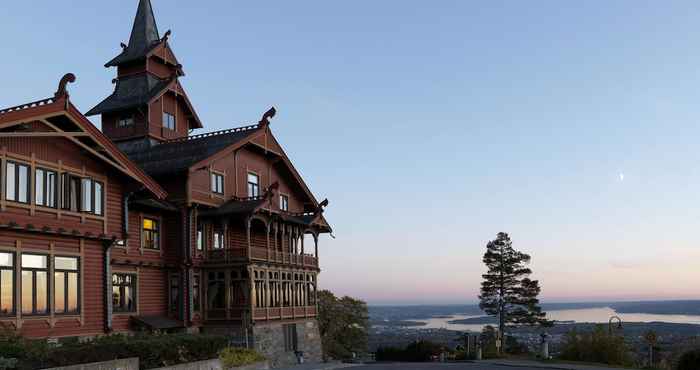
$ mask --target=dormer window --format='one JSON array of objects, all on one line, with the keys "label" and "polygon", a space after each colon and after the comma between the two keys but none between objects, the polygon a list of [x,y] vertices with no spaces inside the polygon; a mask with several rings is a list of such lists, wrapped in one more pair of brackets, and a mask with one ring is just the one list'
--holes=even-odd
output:
[{"label": "dormer window", "polygon": [[130,116],[121,116],[118,120],[117,126],[120,127],[126,127],[133,126],[134,122],[134,120],[133,116],[129,115]]},{"label": "dormer window", "polygon": [[176,130],[176,119],[174,115],[166,112],[164,112],[163,115],[163,125],[164,127],[174,131]]},{"label": "dormer window", "polygon": [[286,195],[280,195],[280,209],[283,211],[289,211],[289,197]]},{"label": "dormer window", "polygon": [[253,173],[248,173],[247,181],[248,185],[248,197],[257,197],[260,195],[259,188],[259,177],[257,174]]}]

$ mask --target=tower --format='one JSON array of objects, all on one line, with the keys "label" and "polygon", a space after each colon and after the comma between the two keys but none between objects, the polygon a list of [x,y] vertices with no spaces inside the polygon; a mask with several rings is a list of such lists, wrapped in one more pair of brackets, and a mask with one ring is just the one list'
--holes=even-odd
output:
[{"label": "tower", "polygon": [[88,112],[88,116],[101,114],[102,118],[102,129],[105,135],[115,142],[124,151],[128,153],[153,146],[164,141],[187,137],[191,130],[203,127],[188,97],[179,81],[184,73],[168,42],[170,30],[160,37],[150,0],[140,0],[131,33],[128,45],[122,44],[122,52],[104,65],[108,68],[117,67],[117,76],[113,81],[115,88],[113,93]]}]

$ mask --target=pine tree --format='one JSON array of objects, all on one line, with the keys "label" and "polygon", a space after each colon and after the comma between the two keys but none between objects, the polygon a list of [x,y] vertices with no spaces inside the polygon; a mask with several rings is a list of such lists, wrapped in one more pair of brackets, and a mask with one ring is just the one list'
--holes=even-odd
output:
[{"label": "pine tree", "polygon": [[497,316],[500,333],[504,335],[507,327],[512,327],[528,325],[538,325],[547,326],[551,323],[545,319],[546,313],[542,311],[537,298],[540,292],[538,280],[532,280],[528,278],[532,271],[525,266],[530,263],[530,256],[514,249],[510,238],[507,233],[500,232],[496,239],[487,243],[487,250],[482,260],[488,268],[488,272],[482,276],[484,280],[481,285],[480,308],[488,314]]}]

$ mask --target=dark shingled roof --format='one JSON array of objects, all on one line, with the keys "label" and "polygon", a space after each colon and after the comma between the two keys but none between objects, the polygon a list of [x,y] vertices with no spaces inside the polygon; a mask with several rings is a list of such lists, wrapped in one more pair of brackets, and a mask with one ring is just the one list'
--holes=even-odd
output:
[{"label": "dark shingled roof", "polygon": [[198,214],[203,217],[212,216],[219,216],[237,214],[251,214],[260,206],[269,201],[266,199],[261,198],[253,200],[244,200],[234,199],[229,201],[214,209],[201,211]]},{"label": "dark shingled roof", "polygon": [[128,157],[140,166],[144,171],[153,176],[165,175],[184,171],[196,163],[210,157],[229,146],[247,138],[259,126],[255,125],[228,130],[193,136],[186,139],[169,141],[132,152],[127,152]]},{"label": "dark shingled roof", "polygon": [[119,65],[144,58],[153,48],[159,44],[161,40],[159,34],[150,0],[140,0],[135,20],[133,26],[128,46],[122,52],[122,53],[107,63],[105,66],[110,67]]},{"label": "dark shingled roof", "polygon": [[85,114],[89,116],[106,113],[136,107],[140,105],[146,104],[171,83],[171,79],[161,80],[150,74],[140,74],[121,78],[116,82],[115,92]]}]

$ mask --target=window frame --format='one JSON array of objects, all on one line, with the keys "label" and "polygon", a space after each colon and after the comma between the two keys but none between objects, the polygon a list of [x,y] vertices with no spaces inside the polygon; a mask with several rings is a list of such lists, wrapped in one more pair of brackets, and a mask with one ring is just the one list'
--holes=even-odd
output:
[{"label": "window frame", "polygon": [[203,222],[198,222],[197,226],[196,235],[196,243],[195,247],[197,251],[204,251],[206,248],[206,243],[205,232],[206,228]]},{"label": "window frame", "polygon": [[220,195],[224,195],[225,183],[224,178],[225,180],[225,175],[221,173],[212,171],[210,177],[210,191],[215,194]]},{"label": "window frame", "polygon": [[225,235],[223,230],[219,229],[214,229],[212,235],[212,249],[215,250],[224,250],[225,248]]},{"label": "window frame", "polygon": [[[257,173],[250,171],[248,171],[246,181],[247,179],[247,193],[249,198],[253,198],[261,196],[260,195],[260,177]],[[256,180],[256,182],[252,182],[250,181],[251,177],[252,175]]]},{"label": "window frame", "polygon": [[[49,273],[51,269],[51,260],[50,255],[37,253],[20,253],[20,274],[19,281],[21,293],[19,298],[20,304],[20,311],[23,316],[48,316],[51,312],[50,291],[53,280],[50,278]],[[37,290],[37,272],[46,272],[46,311],[37,311],[36,307],[38,295],[36,294]],[[26,270],[32,273],[32,302],[31,313],[25,313],[25,307],[22,306],[22,302],[25,294],[23,284],[23,274]],[[22,263],[22,257],[26,255],[40,256],[45,258],[46,264],[46,268],[23,267]]]},{"label": "window frame", "polygon": [[163,117],[162,126],[170,130],[175,131],[177,130],[177,120],[175,115],[171,113],[164,111],[163,112]]},{"label": "window frame", "polygon": [[[161,251],[161,218],[145,215],[141,217],[141,223],[140,227],[141,233],[141,249],[145,250],[156,251]],[[153,247],[147,246],[146,243],[146,235],[149,234],[155,235],[156,239]],[[147,220],[151,221],[155,226],[154,230],[145,229],[145,221]]]},{"label": "window frame", "polygon": [[[138,273],[122,272],[112,272],[112,313],[133,313],[138,312]],[[127,307],[123,307],[126,305],[125,296],[124,292],[128,287],[132,288],[132,295],[134,304],[132,309],[128,309]],[[131,276],[131,282],[128,284],[114,284],[114,277],[119,275],[126,276]],[[120,302],[119,306],[114,306],[114,287],[116,286],[120,288]]]},{"label": "window frame", "polygon": [[285,352],[294,352],[298,351],[298,333],[297,328],[295,323],[288,324],[283,324],[282,328],[283,330],[284,342],[284,346]]},{"label": "window frame", "polygon": [[[53,285],[54,289],[53,294],[54,295],[53,310],[54,314],[60,316],[79,315],[81,311],[81,276],[80,272],[81,268],[81,264],[80,257],[76,256],[60,255],[53,255],[53,270],[54,274],[53,279]],[[63,273],[64,287],[64,312],[57,312],[56,299],[56,292],[55,285],[58,281],[56,278],[56,273]],[[76,296],[76,309],[72,311],[68,311],[69,293],[69,273],[75,273],[77,277]],[[75,270],[58,268],[56,262],[55,263],[56,258],[64,258],[75,259],[77,263]]]},{"label": "window frame", "polygon": [[[23,162],[12,160],[5,160],[5,179],[3,196],[6,201],[23,204],[32,204],[32,194],[31,188],[33,183],[32,172],[32,166]],[[19,200],[20,180],[20,167],[26,168],[27,177],[26,182],[26,201]],[[12,200],[9,196],[8,191],[8,180],[11,178],[8,176],[10,164],[14,166],[13,183],[14,195]]]},{"label": "window frame", "polygon": [[17,266],[17,253],[8,251],[0,251],[0,253],[6,254],[10,255],[12,262],[11,266],[0,266],[0,298],[2,293],[2,271],[11,271],[12,283],[11,291],[12,303],[11,309],[8,313],[3,313],[0,309],[0,317],[11,317],[16,315],[17,311],[17,282],[16,270]]},{"label": "window frame", "polygon": [[289,212],[289,195],[282,193],[280,193],[279,198],[280,202],[279,206],[281,211]]},{"label": "window frame", "polygon": [[195,272],[192,276],[192,293],[193,312],[201,312],[201,301],[202,297],[201,290],[201,273]]},{"label": "window frame", "polygon": [[[34,170],[34,204],[37,206],[54,209],[57,209],[59,204],[59,199],[58,195],[60,194],[59,188],[60,178],[58,171],[38,166]],[[42,178],[43,178],[42,191],[43,199],[40,200],[37,198],[39,194],[36,190],[37,190],[39,176],[38,175],[39,170],[43,173]],[[48,192],[52,187],[53,193],[53,204],[48,204],[47,198]],[[48,186],[48,175],[53,173],[54,179],[53,187]]]},{"label": "window frame", "polygon": [[135,119],[133,114],[129,115],[126,115],[118,116],[117,121],[117,127],[120,128],[132,127],[135,123]]},{"label": "window frame", "polygon": [[[182,294],[182,290],[180,289],[182,285],[181,275],[178,273],[170,273],[168,277],[168,309],[169,313],[174,314],[179,314],[180,310],[180,301]],[[176,289],[177,295],[173,295],[173,289]],[[175,301],[172,300],[175,298]]]}]

